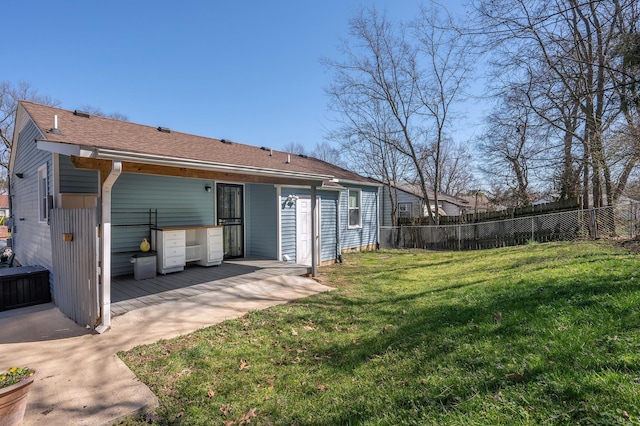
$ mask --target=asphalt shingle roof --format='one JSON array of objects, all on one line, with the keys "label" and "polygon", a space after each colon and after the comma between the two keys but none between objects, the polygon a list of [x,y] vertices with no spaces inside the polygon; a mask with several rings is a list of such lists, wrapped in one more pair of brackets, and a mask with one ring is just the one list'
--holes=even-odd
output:
[{"label": "asphalt shingle roof", "polygon": [[[303,157],[283,152],[229,141],[193,135],[172,130],[168,133],[159,131],[157,127],[149,126],[92,115],[88,118],[76,114],[72,111],[21,100],[21,104],[44,136],[46,141],[83,146],[84,149],[103,149],[191,161],[202,161],[213,164],[218,164],[253,167],[266,170],[273,170],[285,172],[297,172],[327,175],[343,180],[372,185],[378,184],[373,180],[317,159],[309,157]],[[54,116],[57,116],[59,134],[50,131],[54,126]],[[286,163],[289,156],[290,162]]]}]

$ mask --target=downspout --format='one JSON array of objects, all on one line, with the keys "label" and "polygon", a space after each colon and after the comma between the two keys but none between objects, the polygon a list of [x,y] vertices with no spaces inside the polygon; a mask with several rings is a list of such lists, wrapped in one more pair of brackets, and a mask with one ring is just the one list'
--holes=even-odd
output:
[{"label": "downspout", "polygon": [[112,170],[103,183],[101,192],[102,202],[102,261],[101,274],[102,278],[101,299],[102,303],[101,308],[101,323],[96,327],[96,331],[101,334],[110,328],[111,324],[110,304],[111,302],[111,218],[112,196],[112,188],[118,178],[122,172],[122,162],[118,161],[114,161],[112,165]]}]

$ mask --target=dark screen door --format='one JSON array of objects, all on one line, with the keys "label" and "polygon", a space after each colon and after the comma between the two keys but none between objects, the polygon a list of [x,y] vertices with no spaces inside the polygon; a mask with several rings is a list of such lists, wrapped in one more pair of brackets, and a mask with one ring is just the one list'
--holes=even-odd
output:
[{"label": "dark screen door", "polygon": [[217,183],[217,222],[219,226],[223,226],[223,234],[224,258],[236,258],[244,256],[244,239],[243,230],[244,226],[243,215],[243,185]]}]

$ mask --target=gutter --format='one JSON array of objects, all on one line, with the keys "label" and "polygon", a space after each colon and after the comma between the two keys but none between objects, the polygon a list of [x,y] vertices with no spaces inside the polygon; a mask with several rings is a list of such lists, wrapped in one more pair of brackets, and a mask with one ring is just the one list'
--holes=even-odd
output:
[{"label": "gutter", "polygon": [[[373,182],[368,182],[358,181],[347,179],[331,178],[331,182],[339,184],[357,185],[364,186],[377,187],[381,187],[385,186],[381,183]],[[325,189],[327,188],[322,188]]]},{"label": "gutter", "polygon": [[114,184],[122,172],[122,162],[118,161],[113,161],[112,170],[105,180],[101,188],[102,208],[102,238],[101,263],[100,274],[102,278],[102,283],[100,295],[101,305],[101,323],[95,329],[100,335],[110,328],[111,324],[111,315],[110,311],[111,295],[111,221],[112,189]]},{"label": "gutter", "polygon": [[280,177],[288,177],[300,179],[325,181],[333,179],[333,176],[312,173],[289,171],[278,169],[266,169],[259,167],[210,162],[194,159],[189,159],[123,151],[109,149],[93,148],[69,143],[53,142],[36,139],[38,149],[66,155],[73,155],[86,158],[106,159],[114,161],[140,162],[146,164],[188,168],[209,171],[250,174],[257,176]]},{"label": "gutter", "polygon": [[142,154],[101,149],[95,149],[95,154],[91,157],[122,161],[139,162],[143,162],[149,164],[183,167],[195,169],[237,173],[244,173],[260,176],[283,177],[281,176],[314,180],[330,180],[334,176],[302,172],[286,171],[278,169],[267,169],[258,167],[221,163],[213,163],[200,160]]}]

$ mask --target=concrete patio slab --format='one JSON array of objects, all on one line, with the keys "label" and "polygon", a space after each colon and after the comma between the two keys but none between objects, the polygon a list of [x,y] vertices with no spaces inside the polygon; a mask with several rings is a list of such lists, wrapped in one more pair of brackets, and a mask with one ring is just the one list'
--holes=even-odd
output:
[{"label": "concrete patio slab", "polygon": [[157,399],[147,386],[140,382],[117,356],[118,352],[140,345],[189,333],[203,327],[241,316],[247,312],[261,309],[331,290],[311,279],[294,276],[279,276],[221,289],[179,300],[135,310],[113,318],[111,329],[100,336],[74,323],[51,304],[42,305],[0,313],[0,369],[16,366],[27,366],[37,369],[38,375],[30,394],[23,425],[110,425],[122,418],[157,406]]}]

